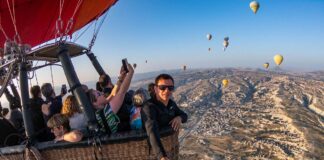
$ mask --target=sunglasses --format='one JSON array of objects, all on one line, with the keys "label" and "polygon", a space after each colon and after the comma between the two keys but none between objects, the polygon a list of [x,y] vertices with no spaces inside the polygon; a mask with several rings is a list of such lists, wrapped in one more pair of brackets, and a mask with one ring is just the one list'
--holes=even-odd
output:
[{"label": "sunglasses", "polygon": [[97,97],[104,95],[104,93],[97,91],[95,93],[96,98]]},{"label": "sunglasses", "polygon": [[174,91],[175,87],[173,86],[162,85],[158,85],[158,88],[163,91],[167,89],[170,91]]}]

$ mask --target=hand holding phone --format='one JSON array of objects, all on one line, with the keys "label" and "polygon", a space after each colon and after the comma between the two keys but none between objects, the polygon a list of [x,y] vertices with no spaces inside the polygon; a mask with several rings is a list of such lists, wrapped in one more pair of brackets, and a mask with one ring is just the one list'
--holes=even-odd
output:
[{"label": "hand holding phone", "polygon": [[122,63],[124,71],[127,73],[129,72],[128,67],[128,63],[126,58],[124,58],[123,60],[122,58]]},{"label": "hand holding phone", "polygon": [[65,84],[63,84],[61,88],[61,94],[65,94],[64,95],[67,93],[67,89]]}]

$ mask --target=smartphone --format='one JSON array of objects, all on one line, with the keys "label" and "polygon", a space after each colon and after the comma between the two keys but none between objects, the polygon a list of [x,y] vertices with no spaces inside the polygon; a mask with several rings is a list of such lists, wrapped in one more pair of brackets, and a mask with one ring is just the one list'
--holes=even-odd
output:
[{"label": "smartphone", "polygon": [[67,89],[65,84],[63,84],[61,88],[61,92],[62,94],[66,94],[67,93]]},{"label": "smartphone", "polygon": [[123,68],[126,72],[127,74],[129,72],[127,64],[128,64],[127,59],[125,58],[121,60],[123,61],[122,62]]}]

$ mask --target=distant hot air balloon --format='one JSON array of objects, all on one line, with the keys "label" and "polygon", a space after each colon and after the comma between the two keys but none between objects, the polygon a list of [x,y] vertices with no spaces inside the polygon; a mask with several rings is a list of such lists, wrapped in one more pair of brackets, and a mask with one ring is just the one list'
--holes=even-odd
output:
[{"label": "distant hot air balloon", "polygon": [[229,44],[228,40],[229,42],[229,37],[225,37],[224,39],[223,46],[224,46],[223,50],[225,51]]},{"label": "distant hot air balloon", "polygon": [[207,34],[207,36],[206,36],[208,40],[211,40],[212,39],[212,35],[211,34]]},{"label": "distant hot air balloon", "polygon": [[223,79],[222,82],[223,87],[227,87],[229,83],[229,80],[227,79]]},{"label": "distant hot air balloon", "polygon": [[279,66],[283,61],[283,56],[279,54],[278,54],[274,56],[274,62],[277,63],[275,64]]},{"label": "distant hot air balloon", "polygon": [[268,69],[269,65],[268,61],[267,63],[265,63],[263,64],[264,68]]},{"label": "distant hot air balloon", "polygon": [[250,7],[252,11],[256,14],[260,6],[258,2],[257,1],[253,1],[250,3]]},{"label": "distant hot air balloon", "polygon": [[209,53],[211,50],[211,48],[208,48]]},{"label": "distant hot air balloon", "polygon": [[133,65],[134,70],[137,66],[137,64],[135,62]]},{"label": "distant hot air balloon", "polygon": [[147,60],[144,62],[147,63]]},{"label": "distant hot air balloon", "polygon": [[186,68],[186,65],[183,65],[183,69],[185,72]]}]

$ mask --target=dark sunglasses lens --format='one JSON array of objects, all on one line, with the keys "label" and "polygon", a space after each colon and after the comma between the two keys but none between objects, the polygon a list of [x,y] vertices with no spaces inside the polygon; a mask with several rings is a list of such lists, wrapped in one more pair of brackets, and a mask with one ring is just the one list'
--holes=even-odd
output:
[{"label": "dark sunglasses lens", "polygon": [[174,91],[174,86],[168,86],[169,91]]},{"label": "dark sunglasses lens", "polygon": [[174,86],[170,86],[160,85],[162,86],[158,86],[160,90],[164,91],[165,90],[168,88],[169,91],[173,91],[174,90]]},{"label": "dark sunglasses lens", "polygon": [[157,87],[159,88],[159,89],[164,91],[167,87],[167,86],[162,85]]}]

